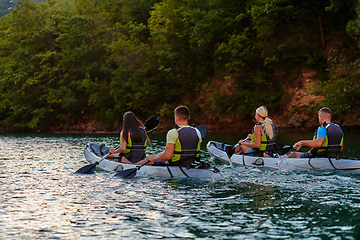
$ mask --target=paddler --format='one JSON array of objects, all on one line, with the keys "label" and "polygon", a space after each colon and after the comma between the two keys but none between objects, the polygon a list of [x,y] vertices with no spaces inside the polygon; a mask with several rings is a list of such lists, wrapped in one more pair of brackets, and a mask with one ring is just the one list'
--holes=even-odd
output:
[{"label": "paddler", "polygon": [[335,157],[342,151],[343,147],[343,139],[344,135],[342,130],[339,125],[331,122],[332,120],[331,110],[326,107],[320,109],[318,113],[318,117],[320,125],[314,134],[313,140],[301,140],[294,144],[294,147],[298,150],[303,146],[307,146],[313,148],[308,152],[303,153],[299,152],[293,152],[288,155],[289,157],[296,158],[327,157]]},{"label": "paddler", "polygon": [[275,128],[271,120],[268,116],[268,111],[265,106],[261,106],[256,109],[255,116],[256,123],[253,129],[251,134],[248,135],[249,141],[240,140],[238,143],[240,145],[235,149],[235,153],[245,153],[249,155],[259,156],[257,155],[269,157],[273,155],[273,150],[275,150],[274,143],[275,145]]},{"label": "paddler", "polygon": [[111,148],[109,152],[114,155],[110,156],[118,156],[118,160],[124,163],[135,164],[139,164],[137,163],[147,157],[145,156],[146,146],[150,144],[150,140],[144,127],[140,120],[138,120],[134,113],[128,110],[123,116],[123,129],[120,134],[120,147],[117,149]]},{"label": "paddler", "polygon": [[160,165],[169,165],[182,166],[189,167],[195,160],[200,159],[200,147],[202,140],[200,131],[196,128],[189,126],[188,122],[190,118],[190,112],[187,106],[179,106],[174,110],[175,122],[176,126],[172,129],[167,132],[166,141],[166,146],[164,152],[157,156],[155,155],[151,155],[146,159],[150,160],[151,164]]}]

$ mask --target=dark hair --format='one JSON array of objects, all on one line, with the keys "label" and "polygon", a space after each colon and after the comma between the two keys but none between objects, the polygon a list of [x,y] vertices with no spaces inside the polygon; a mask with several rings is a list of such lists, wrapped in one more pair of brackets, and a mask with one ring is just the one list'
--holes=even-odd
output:
[{"label": "dark hair", "polygon": [[178,106],[174,111],[174,115],[180,119],[183,120],[189,120],[190,114],[190,113],[189,109],[185,106]]},{"label": "dark hair", "polygon": [[143,127],[143,125],[136,117],[133,112],[129,111],[125,113],[123,117],[123,131],[124,129],[123,136],[122,136],[127,143],[128,139],[128,135],[129,131],[130,130],[132,134],[132,141],[135,143],[141,143],[142,137],[142,132],[139,127]]}]

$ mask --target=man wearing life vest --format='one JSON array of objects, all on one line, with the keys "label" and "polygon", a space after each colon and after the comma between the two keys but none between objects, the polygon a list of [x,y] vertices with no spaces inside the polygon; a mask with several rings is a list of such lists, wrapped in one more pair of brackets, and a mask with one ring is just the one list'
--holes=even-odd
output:
[{"label": "man wearing life vest", "polygon": [[331,115],[331,110],[328,108],[323,108],[319,110],[318,115],[320,126],[316,131],[314,135],[313,140],[301,140],[294,144],[294,147],[298,150],[303,146],[307,146],[313,148],[308,152],[304,153],[298,152],[292,152],[288,157],[301,157],[305,158],[312,157],[330,157],[329,154],[330,152],[335,157],[343,148],[343,138],[344,134],[339,125],[331,123],[332,116]]},{"label": "man wearing life vest", "polygon": [[174,111],[176,127],[168,131],[166,138],[167,143],[166,144],[165,150],[162,154],[157,156],[153,154],[147,158],[154,164],[163,164],[183,166],[190,166],[195,160],[200,158],[200,147],[202,140],[200,131],[197,129],[188,125],[188,121],[190,118],[190,114],[189,109],[185,106],[179,106]]}]

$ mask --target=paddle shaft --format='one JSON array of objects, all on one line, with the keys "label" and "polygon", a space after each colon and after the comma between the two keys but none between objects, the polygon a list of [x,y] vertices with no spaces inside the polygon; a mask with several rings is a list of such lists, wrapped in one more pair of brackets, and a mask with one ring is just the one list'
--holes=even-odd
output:
[{"label": "paddle shaft", "polygon": [[96,166],[97,165],[112,153],[107,153],[109,154],[104,155],[100,160],[96,162]]},{"label": "paddle shaft", "polygon": [[[232,148],[235,149],[240,145],[242,144],[239,142]],[[247,138],[243,139],[243,141],[246,141],[251,138],[249,137],[245,137]]]},{"label": "paddle shaft", "polygon": [[146,165],[146,164],[150,162],[150,160],[147,160],[147,161],[140,165],[136,167],[138,171],[141,167],[142,167]]},{"label": "paddle shaft", "polygon": [[[235,150],[240,144],[241,143],[237,143],[234,147],[228,146],[225,148],[225,152],[226,152],[228,157],[230,161],[230,163],[232,166],[231,157],[235,152]],[[248,137],[243,140],[244,141],[245,141],[249,139],[249,137]]]},{"label": "paddle shaft", "polygon": [[128,169],[120,172],[114,175],[112,178],[117,177],[125,178],[127,179],[131,178],[135,176],[137,171],[142,167],[151,161],[149,160],[140,165],[135,167],[135,168]]},{"label": "paddle shaft", "polygon": [[108,156],[111,154],[109,153],[107,154],[100,159],[100,160],[95,162],[95,163],[87,165],[79,169],[74,173],[76,174],[80,174],[78,173],[85,174],[89,174],[93,173],[96,167],[96,165],[97,165]]},{"label": "paddle shaft", "polygon": [[[296,146],[292,145],[294,146],[289,146],[287,147],[283,146],[282,149],[286,149],[287,151],[287,152],[292,149],[296,149]],[[233,147],[234,150],[240,145],[242,144],[239,142]],[[242,140],[245,141],[246,141],[251,138],[249,137],[246,138]],[[301,145],[300,148],[298,150],[302,147]]]}]

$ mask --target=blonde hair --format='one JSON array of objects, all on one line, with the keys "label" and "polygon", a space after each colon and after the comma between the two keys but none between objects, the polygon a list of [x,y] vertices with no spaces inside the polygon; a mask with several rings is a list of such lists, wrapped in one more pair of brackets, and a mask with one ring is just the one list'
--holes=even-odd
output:
[{"label": "blonde hair", "polygon": [[269,118],[268,117],[268,111],[266,107],[264,106],[260,106],[258,109],[257,107],[256,114],[265,119],[261,122],[265,124],[264,131],[267,136],[271,139],[275,136],[274,135],[272,124],[272,120]]}]

